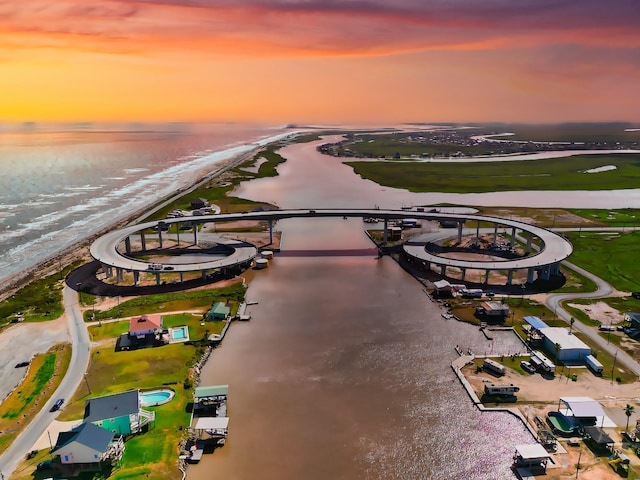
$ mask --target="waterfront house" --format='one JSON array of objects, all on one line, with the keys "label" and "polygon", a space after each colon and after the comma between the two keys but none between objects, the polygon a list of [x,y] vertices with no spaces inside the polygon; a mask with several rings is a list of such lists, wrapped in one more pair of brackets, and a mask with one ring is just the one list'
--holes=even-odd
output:
[{"label": "waterfront house", "polygon": [[115,433],[122,435],[136,434],[140,432],[151,423],[155,421],[155,412],[145,411],[140,407],[139,390],[130,390],[128,391],[87,400],[85,404],[84,423],[91,423]]},{"label": "waterfront house", "polygon": [[121,458],[125,446],[121,436],[116,436],[113,432],[90,423],[84,423],[68,431],[59,433],[56,444],[51,453],[60,456],[60,464],[82,464],[85,470],[99,470],[103,463],[113,463]]},{"label": "waterfront house", "polygon": [[498,301],[486,301],[482,302],[480,306],[476,307],[476,315],[480,317],[485,317],[488,319],[493,319],[501,321],[507,318],[510,314],[510,310],[509,305]]},{"label": "waterfront house", "polygon": [[216,302],[209,311],[206,316],[206,320],[210,321],[217,320],[224,320],[229,316],[230,312],[230,308],[224,303],[220,302]]},{"label": "waterfront house", "polygon": [[159,331],[161,331],[163,322],[161,314],[151,314],[147,315],[143,315],[139,317],[131,317],[128,335],[132,338],[143,339],[148,335],[154,335]]}]

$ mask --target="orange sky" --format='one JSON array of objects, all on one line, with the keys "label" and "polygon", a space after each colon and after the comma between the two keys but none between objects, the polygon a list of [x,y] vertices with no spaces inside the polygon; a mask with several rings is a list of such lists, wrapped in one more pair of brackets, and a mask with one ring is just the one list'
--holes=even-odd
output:
[{"label": "orange sky", "polygon": [[636,0],[618,0],[612,4],[599,0],[321,0],[136,0],[132,1],[84,0],[25,0],[10,2],[0,1],[0,121],[256,121],[276,123],[328,123],[359,122],[376,123],[454,121],[556,122],[561,121],[640,121],[640,6]]}]

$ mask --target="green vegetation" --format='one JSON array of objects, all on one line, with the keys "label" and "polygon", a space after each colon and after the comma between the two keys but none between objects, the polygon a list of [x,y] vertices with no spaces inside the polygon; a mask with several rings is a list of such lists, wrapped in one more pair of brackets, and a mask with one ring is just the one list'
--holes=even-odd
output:
[{"label": "green vegetation", "polygon": [[[454,161],[445,163],[413,162],[346,162],[356,173],[381,185],[417,192],[476,193],[500,191],[535,190],[603,190],[634,188],[640,183],[640,155],[632,154],[578,155],[561,159],[468,163],[461,164]],[[604,165],[615,165],[618,169],[594,174],[586,174],[582,171],[603,166]]]},{"label": "green vegetation", "polygon": [[624,291],[633,291],[638,290],[638,278],[640,278],[640,264],[634,261],[633,252],[637,250],[640,239],[640,232],[623,232],[573,232],[567,235],[575,248],[570,261],[589,271],[612,284],[616,289]]},{"label": "green vegetation", "polygon": [[71,345],[59,345],[51,348],[47,353],[34,357],[29,367],[29,372],[19,387],[10,394],[0,405],[0,430],[2,434],[0,438],[0,451],[4,450],[17,436],[23,428],[37,413],[59,385],[68,367],[71,356]]},{"label": "green vegetation", "polygon": [[[156,312],[168,311],[167,312],[183,311],[198,308],[205,308],[217,301],[225,301],[240,302],[244,296],[246,287],[240,282],[220,289],[209,289],[178,293],[152,295],[137,297],[121,303],[117,306],[105,311],[95,311],[96,320],[104,320],[113,318],[128,317]],[[84,312],[85,320],[89,320],[93,314],[93,311],[88,310]],[[237,310],[237,304],[232,312],[233,315]]]},{"label": "green vegetation", "polygon": [[635,209],[629,208],[627,209],[613,209],[609,210],[605,209],[572,209],[570,211],[593,222],[596,222],[605,226],[618,227],[632,231],[636,229],[640,226],[640,209]]},{"label": "green vegetation", "polygon": [[502,137],[512,140],[546,142],[567,142],[591,144],[596,143],[607,143],[612,145],[618,142],[640,142],[640,131],[630,132],[623,131],[631,125],[624,123],[579,123],[574,124],[534,125],[507,125],[497,126],[500,132],[509,132],[515,134],[508,137]]},{"label": "green vegetation", "polygon": [[56,319],[63,313],[62,300],[63,279],[74,269],[78,267],[81,262],[78,261],[66,267],[61,271],[31,283],[19,290],[13,295],[0,303],[0,327],[17,319],[17,314],[22,312],[24,321],[32,321],[36,322]]}]

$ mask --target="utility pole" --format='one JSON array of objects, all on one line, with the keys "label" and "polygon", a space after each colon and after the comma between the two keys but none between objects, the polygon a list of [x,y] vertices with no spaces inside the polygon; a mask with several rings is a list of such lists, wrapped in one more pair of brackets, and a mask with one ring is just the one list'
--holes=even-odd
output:
[{"label": "utility pole", "polygon": [[614,377],[614,373],[617,356],[618,351],[616,350],[612,367],[612,376],[611,383],[613,386]]},{"label": "utility pole", "polygon": [[85,383],[88,389],[90,396],[92,393],[87,379],[87,375],[85,372],[84,377]]}]

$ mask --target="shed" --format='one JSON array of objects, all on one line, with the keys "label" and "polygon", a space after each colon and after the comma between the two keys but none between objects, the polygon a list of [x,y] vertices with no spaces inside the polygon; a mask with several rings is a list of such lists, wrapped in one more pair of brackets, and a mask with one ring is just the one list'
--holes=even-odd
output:
[{"label": "shed", "polygon": [[212,307],[207,314],[206,319],[210,321],[215,320],[224,320],[229,316],[230,312],[230,308],[224,303],[220,302],[216,302]]},{"label": "shed", "polygon": [[[556,354],[557,360],[565,362],[583,362],[585,358],[591,354],[591,349],[587,345],[566,329],[561,327],[548,327],[540,330],[544,338],[544,347],[546,351],[551,353]],[[556,344],[561,347],[556,353]]]}]

